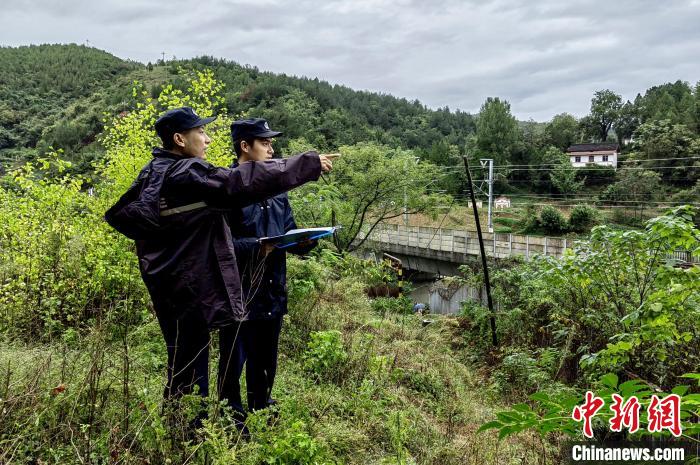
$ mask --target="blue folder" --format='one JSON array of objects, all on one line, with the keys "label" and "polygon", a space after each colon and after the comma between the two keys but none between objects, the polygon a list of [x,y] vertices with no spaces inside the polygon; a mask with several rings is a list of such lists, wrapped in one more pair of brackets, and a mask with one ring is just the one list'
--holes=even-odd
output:
[{"label": "blue folder", "polygon": [[294,229],[287,232],[286,234],[277,236],[264,237],[257,240],[261,243],[271,243],[275,245],[275,247],[283,249],[294,246],[300,242],[313,240],[332,235],[341,226],[334,226],[332,227],[320,227],[314,228]]}]

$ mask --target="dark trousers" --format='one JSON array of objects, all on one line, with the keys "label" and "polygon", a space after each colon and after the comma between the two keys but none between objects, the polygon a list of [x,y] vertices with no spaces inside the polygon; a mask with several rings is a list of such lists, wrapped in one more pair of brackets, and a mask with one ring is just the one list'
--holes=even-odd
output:
[{"label": "dark trousers", "polygon": [[[282,317],[270,320],[256,320],[237,323],[221,328],[219,332],[220,358],[218,372],[218,386],[219,399],[228,399],[228,404],[241,415],[245,414],[241,399],[239,378],[246,363],[247,396],[249,409],[254,410],[266,407],[270,400],[270,395],[276,373],[278,344]],[[176,320],[158,319],[166,343],[168,356],[167,371],[168,378],[163,397],[170,399],[194,392],[194,387],[198,386],[198,394],[204,397],[209,395],[208,361],[209,357],[210,334],[205,320],[196,312],[191,312]]]},{"label": "dark trousers", "polygon": [[276,373],[279,337],[282,324],[282,316],[267,320],[255,320],[245,321],[220,329],[221,361],[219,367],[219,391],[221,398],[228,398],[229,405],[239,412],[244,412],[240,391],[240,378],[245,363],[246,369],[247,401],[249,410],[257,410],[267,407],[271,400],[271,393]]},{"label": "dark trousers", "polygon": [[197,312],[191,312],[176,320],[159,318],[159,323],[166,343],[168,359],[167,368],[167,382],[164,394],[164,398],[176,398],[193,392],[196,385],[199,389],[198,393],[205,398],[209,393],[208,364],[210,337],[208,328],[204,319]]}]

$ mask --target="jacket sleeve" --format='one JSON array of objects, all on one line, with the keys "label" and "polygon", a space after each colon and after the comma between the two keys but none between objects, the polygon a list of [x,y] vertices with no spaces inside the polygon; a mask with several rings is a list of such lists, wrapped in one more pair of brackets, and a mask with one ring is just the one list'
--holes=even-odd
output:
[{"label": "jacket sleeve", "polygon": [[287,159],[244,163],[235,168],[216,167],[200,159],[188,159],[174,167],[166,182],[169,188],[186,190],[205,201],[212,207],[231,209],[246,206],[269,198],[319,178],[321,171],[320,159],[317,152],[306,152]]},{"label": "jacket sleeve", "polygon": [[[297,225],[294,219],[292,210],[287,196],[285,194],[283,201],[285,207],[284,216],[284,227],[285,233],[293,229],[297,229]],[[296,245],[288,248],[286,251],[297,255],[304,255],[308,254],[311,250],[317,246],[318,242],[317,240],[313,240],[308,244],[300,246],[301,245]]]}]

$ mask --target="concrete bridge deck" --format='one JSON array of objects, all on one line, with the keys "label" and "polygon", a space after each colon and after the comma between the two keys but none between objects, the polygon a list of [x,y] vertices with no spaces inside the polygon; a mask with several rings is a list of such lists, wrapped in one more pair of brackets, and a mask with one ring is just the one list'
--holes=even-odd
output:
[{"label": "concrete bridge deck", "polygon": [[[469,259],[480,254],[477,232],[440,228],[420,227],[389,224],[381,224],[372,232],[366,242],[371,248],[397,256],[406,262],[405,266],[410,269],[446,275],[455,274],[459,265],[464,263]],[[486,256],[502,259],[517,256],[521,256],[528,260],[536,254],[555,257],[562,257],[565,250],[574,246],[572,239],[557,237],[547,237],[483,232]],[[678,251],[668,257],[695,264],[700,263],[700,257],[694,257],[686,252]]]}]

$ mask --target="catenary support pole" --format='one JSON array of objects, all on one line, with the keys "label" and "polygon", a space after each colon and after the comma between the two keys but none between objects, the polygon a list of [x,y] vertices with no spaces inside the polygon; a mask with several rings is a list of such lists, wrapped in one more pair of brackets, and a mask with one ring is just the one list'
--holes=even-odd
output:
[{"label": "catenary support pole", "polygon": [[484,242],[481,229],[479,216],[469,167],[468,157],[464,155],[463,159],[468,182],[468,187],[473,209],[479,243],[484,275],[484,279],[487,296],[487,301],[490,314],[490,322],[492,337],[492,345],[497,347],[498,343],[496,329],[496,325],[491,294],[489,273],[488,271],[487,258],[485,252]]}]

